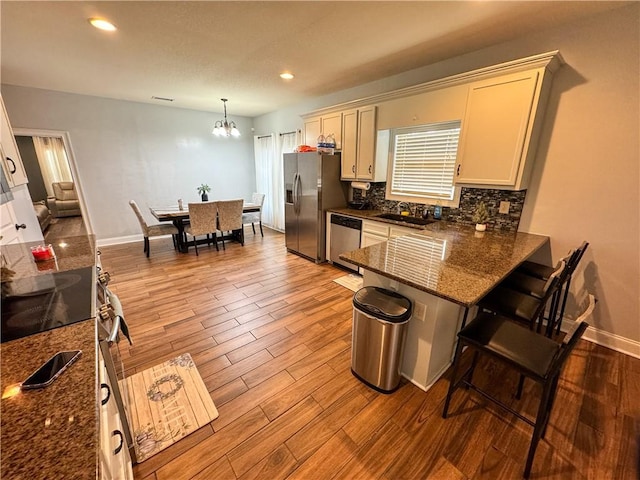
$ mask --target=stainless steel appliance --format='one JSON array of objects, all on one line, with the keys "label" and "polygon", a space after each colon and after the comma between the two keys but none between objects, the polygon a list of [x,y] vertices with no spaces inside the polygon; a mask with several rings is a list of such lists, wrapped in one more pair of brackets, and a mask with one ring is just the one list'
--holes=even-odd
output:
[{"label": "stainless steel appliance", "polygon": [[356,272],[358,271],[358,267],[342,260],[338,257],[342,253],[352,251],[360,248],[360,244],[362,225],[362,220],[333,213],[331,214],[330,243],[330,259],[332,263],[337,264],[343,267]]},{"label": "stainless steel appliance", "polygon": [[288,251],[304,256],[316,262],[326,261],[325,244],[325,217],[327,209],[345,207],[347,203],[347,190],[348,186],[340,181],[340,154],[327,155],[316,152],[294,153],[284,155],[285,213],[285,224],[286,246]]}]

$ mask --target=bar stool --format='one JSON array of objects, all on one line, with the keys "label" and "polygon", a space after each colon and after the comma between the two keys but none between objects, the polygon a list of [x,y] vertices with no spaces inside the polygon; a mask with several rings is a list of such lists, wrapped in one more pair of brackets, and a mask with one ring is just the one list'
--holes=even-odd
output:
[{"label": "bar stool", "polygon": [[[537,287],[535,296],[509,288],[505,283],[501,283],[491,291],[480,301],[479,306],[480,311],[489,311],[509,318],[541,333],[543,322],[543,315],[549,299],[553,297],[564,280],[566,272],[566,263],[561,260],[547,280]],[[548,324],[546,332],[547,336],[551,336],[553,326]]]},{"label": "bar stool", "polygon": [[[525,262],[520,266],[503,283],[510,288],[531,295],[538,296],[540,287],[553,273],[555,268],[532,262]],[[576,249],[569,252],[563,259],[567,264],[567,272],[562,283],[552,301],[552,307],[548,321],[556,325],[556,334],[559,334],[564,314],[572,277],[589,244],[585,241]],[[560,306],[560,299],[562,296],[562,301]]]},{"label": "bar stool", "polygon": [[[540,439],[544,437],[554,401],[560,374],[567,359],[588,326],[586,320],[591,314],[595,306],[595,298],[589,294],[589,303],[585,311],[575,322],[572,332],[568,333],[563,342],[559,343],[517,324],[503,316],[482,312],[458,333],[458,343],[455,354],[451,379],[442,415],[446,420],[453,392],[462,385],[472,389],[533,427],[534,429],[527,457],[523,477],[529,478],[536,449]],[[511,367],[519,373],[541,384],[542,392],[536,417],[534,421],[516,411],[474,384],[472,378],[479,354],[484,354]],[[469,347],[474,353],[471,366],[456,380],[458,373],[462,351],[465,346]]]}]

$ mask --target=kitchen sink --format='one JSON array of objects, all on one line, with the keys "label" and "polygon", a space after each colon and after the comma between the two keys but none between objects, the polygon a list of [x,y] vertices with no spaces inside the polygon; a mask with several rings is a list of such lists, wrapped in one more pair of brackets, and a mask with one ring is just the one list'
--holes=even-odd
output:
[{"label": "kitchen sink", "polygon": [[426,225],[434,222],[437,220],[419,218],[411,216],[407,216],[398,214],[390,213],[383,213],[374,217],[376,218],[392,220],[400,222],[418,225]]}]

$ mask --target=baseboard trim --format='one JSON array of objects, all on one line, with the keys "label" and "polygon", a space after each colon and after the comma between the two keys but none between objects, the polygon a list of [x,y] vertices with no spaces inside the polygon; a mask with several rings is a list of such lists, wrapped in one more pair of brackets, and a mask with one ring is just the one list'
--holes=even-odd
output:
[{"label": "baseboard trim", "polygon": [[[143,242],[143,238],[144,238],[142,234],[138,234],[136,235],[132,235],[120,237],[114,237],[102,239],[96,241],[98,247],[104,246],[117,245],[136,242]],[[162,236],[158,236],[150,237],[150,241],[160,238],[170,238],[172,235],[164,235]]]},{"label": "baseboard trim", "polygon": [[[640,342],[589,326],[582,338],[593,343],[603,346],[624,354],[640,359]],[[561,330],[565,332],[569,330],[573,324],[573,322],[563,321],[561,328]]]}]

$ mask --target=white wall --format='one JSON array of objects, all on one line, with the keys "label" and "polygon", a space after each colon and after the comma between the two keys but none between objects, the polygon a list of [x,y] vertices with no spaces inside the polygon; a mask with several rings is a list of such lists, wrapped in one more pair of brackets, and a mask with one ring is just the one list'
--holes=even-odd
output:
[{"label": "white wall", "polygon": [[99,242],[103,243],[115,238],[141,234],[139,225],[127,201],[135,198],[149,222],[155,222],[147,207],[176,204],[179,197],[186,201],[200,201],[195,187],[206,182],[212,189],[209,195],[210,199],[249,198],[255,189],[255,173],[251,119],[231,115],[243,135],[239,139],[214,137],[211,133],[214,122],[223,116],[218,114],[13,86],[2,84],[2,94],[13,127],[69,131],[81,184],[93,229]]},{"label": "white wall", "polygon": [[316,109],[539,53],[559,49],[567,63],[555,76],[531,186],[528,191],[520,230],[550,235],[554,260],[586,239],[591,244],[574,278],[568,312],[570,316],[576,313],[576,296],[580,299],[586,289],[599,300],[592,323],[596,330],[589,333],[597,341],[640,356],[640,100],[639,33],[640,5],[634,4],[557,28],[544,31],[355,88],[323,97],[254,119],[255,131],[260,134],[301,128],[303,122],[296,116]]}]

